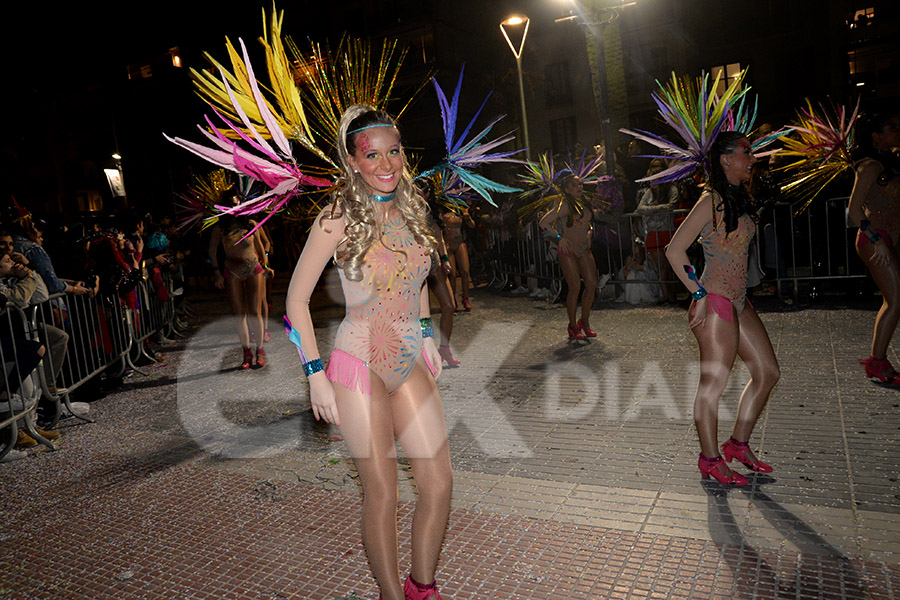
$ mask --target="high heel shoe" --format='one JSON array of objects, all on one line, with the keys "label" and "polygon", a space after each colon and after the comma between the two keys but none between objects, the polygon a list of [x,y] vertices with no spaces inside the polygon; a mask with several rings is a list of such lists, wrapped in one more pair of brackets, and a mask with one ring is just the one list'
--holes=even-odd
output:
[{"label": "high heel shoe", "polygon": [[463,297],[462,300],[462,304],[464,311],[469,312],[472,308],[472,307],[469,301],[469,297]]},{"label": "high heel shoe", "polygon": [[458,367],[462,362],[453,356],[451,351],[449,345],[443,345],[443,344],[438,347],[438,351],[443,360],[447,363],[449,367]]},{"label": "high heel shoe", "polygon": [[265,328],[264,333],[264,337],[263,335],[264,342],[270,342],[271,340],[271,335],[269,330]]},{"label": "high heel shoe", "polygon": [[747,442],[740,442],[731,437],[721,447],[726,462],[730,463],[732,459],[736,459],[749,469],[755,472],[764,473],[769,473],[773,470],[771,466],[759,460],[752,452]]},{"label": "high heel shoe", "polygon": [[728,485],[741,486],[747,485],[749,482],[746,477],[732,471],[727,467],[722,457],[708,458],[701,453],[699,456],[698,467],[703,478],[707,479],[711,476],[720,483]]},{"label": "high heel shoe", "polygon": [[579,330],[581,329],[579,325],[573,327],[570,323],[567,327],[568,336],[571,341],[571,339],[580,340],[584,340],[585,338],[584,334]]},{"label": "high heel shoe", "polygon": [[597,337],[597,333],[584,324],[583,320],[579,320],[576,326],[578,328],[582,331],[585,337]]},{"label": "high heel shoe", "polygon": [[876,378],[882,382],[891,385],[900,385],[900,376],[887,358],[878,359],[871,356],[866,359],[858,361],[860,364],[864,365],[867,378]]},{"label": "high heel shoe", "polygon": [[434,581],[430,584],[426,585],[420,584],[414,580],[410,574],[404,582],[404,593],[407,600],[443,600],[437,588],[436,581]]},{"label": "high heel shoe", "polygon": [[252,349],[248,348],[243,350],[243,358],[240,369],[247,370],[252,366],[253,360],[253,354]]},{"label": "high heel shoe", "polygon": [[266,363],[266,353],[263,347],[258,347],[256,354],[256,363],[258,367],[264,367]]}]

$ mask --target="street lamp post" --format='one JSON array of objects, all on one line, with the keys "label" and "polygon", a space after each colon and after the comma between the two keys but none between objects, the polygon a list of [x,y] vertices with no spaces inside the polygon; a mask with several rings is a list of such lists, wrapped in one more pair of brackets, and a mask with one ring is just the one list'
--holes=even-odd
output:
[{"label": "street lamp post", "polygon": [[[500,23],[500,29],[510,48],[516,60],[520,97],[521,106],[522,128],[527,160],[531,161],[530,143],[527,119],[522,67],[521,57],[530,22],[529,17],[519,16],[512,16]],[[524,24],[524,30],[517,50],[512,42],[504,26],[518,26]]]},{"label": "street lamp post", "polygon": [[555,22],[573,21],[583,27],[587,35],[592,35],[597,46],[598,78],[595,84],[599,91],[599,103],[598,110],[605,150],[605,161],[608,175],[615,176],[615,148],[612,143],[613,135],[608,92],[608,83],[606,65],[606,59],[603,36],[603,29],[619,17],[619,9],[633,6],[637,4],[637,0],[618,0],[618,3],[606,7],[602,10],[608,15],[605,19],[599,22],[585,22],[583,10],[562,18],[556,19]]}]

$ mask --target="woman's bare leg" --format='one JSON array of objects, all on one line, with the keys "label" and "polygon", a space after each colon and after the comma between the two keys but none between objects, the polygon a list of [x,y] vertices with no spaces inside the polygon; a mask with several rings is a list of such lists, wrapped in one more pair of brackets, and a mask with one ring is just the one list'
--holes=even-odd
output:
[{"label": "woman's bare leg", "polygon": [[871,244],[857,249],[859,255],[865,263],[882,293],[883,303],[876,317],[871,348],[871,356],[878,359],[886,358],[888,348],[893,334],[900,319],[900,257],[894,247],[890,250],[888,264],[884,265],[877,264],[872,259],[875,250]]},{"label": "woman's bare leg", "polygon": [[447,276],[450,289],[453,300],[454,308],[458,307],[456,300],[456,285],[457,269],[456,256],[454,252],[449,255],[450,263],[450,272]]},{"label": "woman's bare leg", "polygon": [[439,303],[441,314],[440,328],[441,334],[440,345],[449,345],[452,332],[454,313],[455,308],[452,295],[446,275],[441,271],[429,277],[429,289],[433,292]]},{"label": "woman's bare leg", "polygon": [[739,336],[738,354],[748,369],[751,377],[741,395],[737,417],[732,434],[736,441],[747,442],[759,417],[767,402],[770,394],[780,377],[780,371],[774,351],[766,330],[753,307],[747,303],[738,319],[739,327]]},{"label": "woman's bare leg", "polygon": [[269,317],[268,301],[270,292],[270,288],[269,288],[271,280],[267,279],[263,277],[262,285],[260,289],[260,312],[263,322],[263,329],[268,331]]},{"label": "woman's bare leg", "polygon": [[340,429],[356,466],[363,489],[362,524],[362,536],[369,563],[384,600],[405,600],[400,581],[396,517],[398,501],[397,474],[397,463],[394,442],[394,424],[392,418],[392,403],[380,378],[370,372],[371,394],[349,390],[338,383],[334,383],[335,397],[341,424]]},{"label": "woman's bare leg", "polygon": [[260,296],[264,286],[262,274],[255,274],[247,278],[244,282],[245,306],[252,307],[252,311],[248,311],[248,315],[247,324],[255,337],[257,347],[264,347],[263,328],[263,322],[260,307]]},{"label": "woman's bare leg", "polygon": [[413,371],[398,389],[391,393],[391,404],[395,434],[410,461],[418,492],[412,530],[412,577],[419,583],[428,584],[434,581],[436,568],[449,516],[452,487],[452,474],[446,425],[440,397],[434,380],[421,358]]},{"label": "woman's bare leg", "polygon": [[702,454],[708,458],[719,457],[717,432],[718,418],[718,405],[727,383],[739,345],[739,329],[737,321],[728,322],[712,312],[707,315],[704,323],[691,329],[698,342],[700,351],[700,379],[694,403],[694,419],[700,441]]},{"label": "woman's bare leg", "polygon": [[243,282],[232,276],[225,279],[225,288],[227,297],[233,313],[236,318],[237,329],[242,349],[246,349],[250,348],[250,344],[247,319],[247,309],[245,305],[245,296]]},{"label": "woman's bare leg", "polygon": [[579,267],[575,258],[568,255],[558,255],[558,261],[568,287],[566,302],[567,313],[569,320],[569,325],[574,328],[577,323],[577,307],[578,299],[581,283]]},{"label": "woman's bare leg", "polygon": [[593,255],[589,247],[586,252],[577,259],[580,275],[584,282],[584,289],[581,300],[582,316],[582,322],[587,329],[590,329],[590,313],[594,300],[598,283],[597,269]]},{"label": "woman's bare leg", "polygon": [[470,286],[470,275],[469,256],[467,251],[467,247],[465,243],[461,243],[457,248],[455,252],[455,270],[460,275],[462,298],[468,298]]}]

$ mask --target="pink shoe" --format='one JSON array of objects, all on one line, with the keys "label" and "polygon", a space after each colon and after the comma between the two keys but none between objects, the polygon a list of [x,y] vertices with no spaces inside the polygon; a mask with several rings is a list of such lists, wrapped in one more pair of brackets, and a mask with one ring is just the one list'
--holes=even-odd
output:
[{"label": "pink shoe", "polygon": [[721,456],[711,458],[707,458],[702,453],[699,455],[698,466],[703,478],[707,479],[711,476],[720,483],[728,485],[741,486],[747,485],[749,482],[744,476],[730,470]]},{"label": "pink shoe", "polygon": [[268,329],[265,329],[264,332],[264,342],[269,342],[271,341],[271,337],[270,333]]},{"label": "pink shoe", "polygon": [[242,363],[240,368],[243,370],[249,369],[253,363],[253,354],[252,349],[248,348],[243,351],[243,358]]},{"label": "pink shoe", "polygon": [[435,581],[428,585],[423,585],[414,581],[410,574],[404,583],[404,593],[407,600],[442,600]]},{"label": "pink shoe", "polygon": [[264,367],[266,363],[266,353],[263,347],[258,347],[256,355],[256,363],[258,367]]},{"label": "pink shoe", "polygon": [[449,367],[458,367],[462,362],[453,356],[451,351],[449,345],[440,345],[438,348],[439,353],[443,360],[447,363]]},{"label": "pink shoe", "polygon": [[747,442],[739,442],[732,437],[721,446],[725,462],[731,463],[732,459],[736,459],[749,469],[755,472],[764,473],[769,473],[773,470],[771,466],[761,461],[754,455]]},{"label": "pink shoe", "polygon": [[584,340],[585,338],[584,334],[580,332],[581,327],[577,325],[574,327],[568,324],[567,329],[569,339]]},{"label": "pink shoe", "polygon": [[597,333],[584,324],[582,320],[579,320],[577,324],[577,328],[581,330],[586,337],[597,337]]}]

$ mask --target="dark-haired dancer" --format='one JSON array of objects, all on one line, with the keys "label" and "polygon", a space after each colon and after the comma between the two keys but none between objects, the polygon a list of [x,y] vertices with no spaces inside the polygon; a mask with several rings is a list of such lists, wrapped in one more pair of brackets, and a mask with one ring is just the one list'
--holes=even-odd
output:
[{"label": "dark-haired dancer", "polygon": [[[735,132],[720,133],[712,148],[709,158],[709,180],[705,192],[676,232],[665,253],[674,271],[694,298],[690,308],[689,323],[700,349],[700,379],[694,403],[694,418],[701,445],[698,466],[704,478],[711,476],[721,483],[743,486],[749,482],[744,476],[734,472],[724,463],[734,458],[755,472],[771,472],[771,467],[757,459],[748,444],[752,431],[780,375],[779,367],[768,335],[756,312],[745,298],[749,243],[755,232],[754,209],[746,188],[755,161],[749,140],[742,134]],[[719,399],[724,391],[736,356],[740,356],[752,376],[741,395],[737,418],[730,439],[722,445],[723,458],[719,453],[717,432]],[[701,235],[706,268],[698,279],[685,251]]]},{"label": "dark-haired dancer", "polygon": [[858,125],[861,158],[854,166],[856,177],[850,199],[848,217],[860,227],[856,240],[856,251],[871,273],[882,294],[883,303],[876,317],[871,347],[871,355],[860,363],[865,366],[867,376],[890,384],[900,384],[900,376],[887,358],[888,347],[900,317],[900,258],[897,247],[900,230],[900,159],[891,151],[900,145],[898,137],[898,116],[894,114],[870,116]]}]

